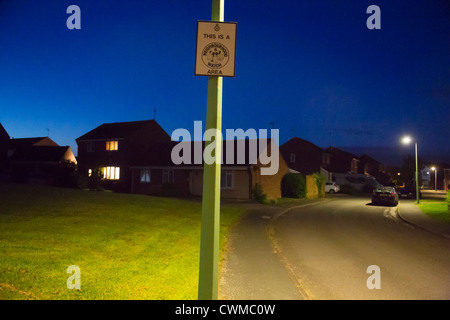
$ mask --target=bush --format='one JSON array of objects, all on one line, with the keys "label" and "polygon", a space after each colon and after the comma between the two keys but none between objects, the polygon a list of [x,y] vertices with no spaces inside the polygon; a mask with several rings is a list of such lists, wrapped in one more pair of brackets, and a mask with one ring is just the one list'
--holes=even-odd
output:
[{"label": "bush", "polygon": [[306,198],[306,178],[302,174],[294,173],[287,173],[283,178],[281,184],[281,189],[282,197],[299,198]]},{"label": "bush", "polygon": [[265,203],[267,198],[267,196],[263,191],[262,187],[258,182],[252,190],[252,198],[256,200],[257,202],[261,203]]},{"label": "bush", "polygon": [[93,190],[102,191],[106,188],[104,188],[104,183],[101,176],[101,169],[97,168],[93,169],[90,177],[89,177],[87,185],[90,190]]},{"label": "bush", "polygon": [[323,190],[324,192],[323,186],[324,180],[325,180],[323,176],[319,173],[315,173],[311,175],[314,179],[316,183],[318,190],[318,195],[319,197],[323,197],[324,195]]}]

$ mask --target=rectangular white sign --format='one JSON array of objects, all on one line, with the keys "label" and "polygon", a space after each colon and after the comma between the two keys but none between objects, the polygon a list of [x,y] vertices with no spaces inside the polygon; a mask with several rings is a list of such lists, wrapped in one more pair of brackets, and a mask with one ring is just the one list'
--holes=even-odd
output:
[{"label": "rectangular white sign", "polygon": [[236,36],[237,23],[232,22],[198,21],[195,69],[195,75],[210,76],[235,77]]}]

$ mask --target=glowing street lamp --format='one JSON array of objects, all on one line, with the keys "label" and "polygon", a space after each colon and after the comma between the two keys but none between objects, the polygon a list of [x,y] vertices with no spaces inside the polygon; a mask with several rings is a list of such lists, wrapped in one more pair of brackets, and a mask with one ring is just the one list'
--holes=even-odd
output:
[{"label": "glowing street lamp", "polygon": [[437,192],[437,169],[436,167],[432,167],[431,170],[433,170],[435,173],[435,192]]},{"label": "glowing street lamp", "polygon": [[[418,204],[420,203],[419,196],[419,182],[418,165],[418,161],[417,140],[415,143],[415,169],[416,169],[415,173],[415,177],[416,197],[416,204]],[[410,136],[406,136],[401,139],[401,141],[402,143],[407,145],[411,143],[413,140]]]}]

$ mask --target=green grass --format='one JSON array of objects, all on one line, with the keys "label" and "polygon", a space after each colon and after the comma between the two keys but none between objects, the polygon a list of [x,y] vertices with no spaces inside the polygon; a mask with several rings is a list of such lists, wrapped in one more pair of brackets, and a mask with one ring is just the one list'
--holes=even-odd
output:
[{"label": "green grass", "polygon": [[448,205],[444,200],[440,201],[432,200],[421,200],[419,206],[422,211],[429,216],[433,218],[445,221],[450,223],[450,211]]},{"label": "green grass", "polygon": [[[197,299],[201,211],[201,202],[193,200],[168,198],[44,187],[34,187],[19,185],[2,185],[0,191],[0,299],[156,299]],[[224,249],[228,227],[245,212],[242,208],[223,204],[221,216],[221,253]],[[65,272],[70,265],[77,265],[81,271],[81,290],[68,290],[66,282],[70,274]]]}]

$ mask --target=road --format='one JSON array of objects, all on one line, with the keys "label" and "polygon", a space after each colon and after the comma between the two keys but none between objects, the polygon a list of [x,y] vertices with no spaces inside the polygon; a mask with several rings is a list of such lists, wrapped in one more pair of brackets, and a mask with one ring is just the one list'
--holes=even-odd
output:
[{"label": "road", "polygon": [[[279,252],[280,257],[286,269],[301,289],[302,298],[310,299],[450,299],[450,240],[411,226],[401,221],[396,214],[395,207],[372,206],[369,199],[361,198],[342,198],[319,204],[292,210],[274,220],[271,226],[272,241]],[[369,284],[379,284],[380,288],[368,289],[367,282],[370,276]],[[367,268],[370,266],[378,266],[377,272]]]},{"label": "road", "polygon": [[[404,222],[396,215],[396,207],[372,206],[369,198],[334,197],[330,199],[310,203],[305,206],[288,210],[263,207],[248,214],[230,233],[229,251],[222,267],[220,294],[222,299],[276,299],[287,300],[308,299],[339,300],[356,299],[420,299],[450,299],[450,239],[432,233]],[[379,284],[380,288],[368,289],[368,285]],[[368,269],[371,265],[378,269]]]}]

